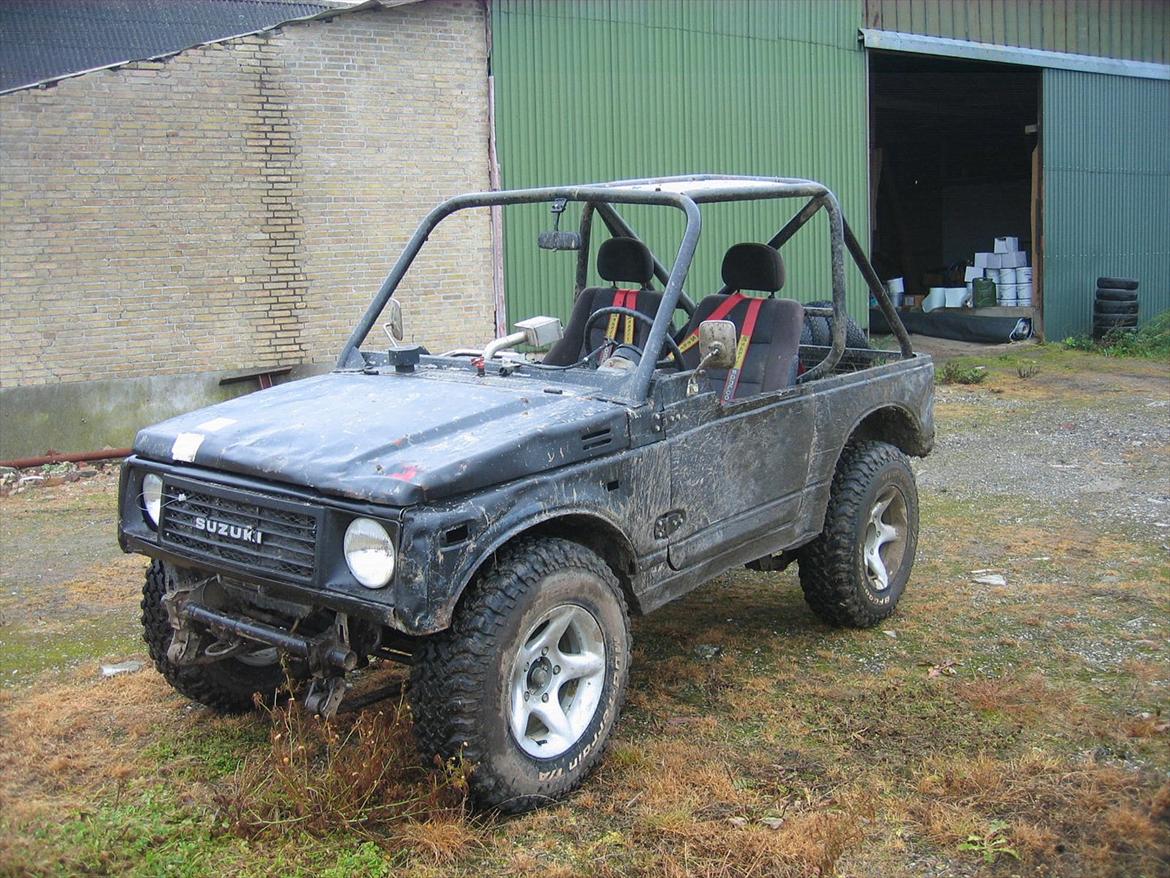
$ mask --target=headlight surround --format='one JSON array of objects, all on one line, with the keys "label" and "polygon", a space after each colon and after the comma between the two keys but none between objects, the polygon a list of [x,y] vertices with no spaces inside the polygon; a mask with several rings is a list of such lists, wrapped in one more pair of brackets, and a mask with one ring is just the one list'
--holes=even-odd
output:
[{"label": "headlight surround", "polygon": [[371,589],[381,588],[389,583],[393,575],[396,560],[394,544],[386,529],[378,522],[369,518],[356,518],[347,527],[343,542],[343,551],[349,571],[362,586]]},{"label": "headlight surround", "polygon": [[149,473],[143,477],[141,492],[141,506],[148,523],[154,528],[158,527],[161,511],[163,491],[163,480],[158,474]]}]

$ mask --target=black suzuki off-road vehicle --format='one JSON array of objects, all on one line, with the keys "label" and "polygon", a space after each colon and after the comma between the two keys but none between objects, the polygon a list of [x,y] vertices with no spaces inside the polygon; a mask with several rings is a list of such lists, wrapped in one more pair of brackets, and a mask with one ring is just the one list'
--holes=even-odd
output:
[{"label": "black suzuki off-road vehicle", "polygon": [[[449,200],[428,214],[350,337],[332,373],[285,384],[141,430],[121,475],[120,545],[151,557],[142,603],[145,638],[159,671],[181,692],[217,710],[238,712],[296,680],[307,708],[330,717],[346,694],[346,674],[376,656],[410,663],[409,699],[423,757],[463,755],[473,766],[472,791],[479,805],[517,812],[566,794],[594,767],[621,711],[631,655],[630,612],[647,613],[737,565],[775,571],[797,560],[803,592],[815,613],[831,625],[870,626],[892,613],[907,582],[916,552],[919,501],[907,455],[926,455],[933,441],[931,360],[914,354],[897,315],[828,188],[807,180],[699,176],[467,195]],[[539,246],[578,252],[571,320],[535,317],[483,348],[435,355],[401,342],[401,312],[392,296],[437,224],[463,209],[536,203],[580,209],[580,232],[544,232]],[[723,242],[722,284],[695,302],[683,292],[708,281],[688,275],[700,233],[700,209],[711,202],[761,201],[777,206],[801,198],[801,209],[764,243]],[[828,216],[833,301],[813,308],[784,297],[782,247],[821,210]],[[847,251],[896,332],[900,351],[875,351],[844,313]],[[632,204],[682,211],[686,228],[672,264],[658,260],[619,211]],[[601,286],[589,287],[591,235],[606,235],[595,256]],[[390,342],[379,348],[365,341],[385,312]]]}]

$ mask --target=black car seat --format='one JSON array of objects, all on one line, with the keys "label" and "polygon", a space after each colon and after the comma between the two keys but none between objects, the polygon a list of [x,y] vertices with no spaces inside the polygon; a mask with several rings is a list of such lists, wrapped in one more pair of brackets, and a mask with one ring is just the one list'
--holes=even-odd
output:
[{"label": "black car seat", "polygon": [[[614,285],[607,287],[594,287],[583,290],[575,303],[563,336],[549,351],[542,361],[546,364],[563,366],[578,362],[587,354],[601,347],[607,337],[616,338],[618,342],[642,346],[651,327],[648,323],[617,315],[598,319],[591,328],[589,339],[584,338],[585,324],[591,314],[603,308],[616,305],[636,310],[654,319],[663,295],[648,288],[654,273],[653,257],[647,246],[635,238],[617,237],[606,240],[598,249],[597,268],[599,275]],[[619,288],[617,284],[638,285],[634,287]]]},{"label": "black car seat", "polygon": [[[803,320],[803,306],[794,300],[773,298],[786,282],[782,257],[775,249],[765,244],[741,243],[730,247],[722,262],[722,280],[733,292],[727,295],[710,295],[699,302],[689,322],[686,335],[681,343],[686,367],[693,370],[700,360],[698,341],[699,326],[706,319],[723,319],[733,321],[740,341],[737,350],[738,370],[708,370],[709,388],[721,393],[725,400],[788,387],[795,382],[799,361],[799,343]],[[745,290],[768,293],[767,299],[742,295]]]}]

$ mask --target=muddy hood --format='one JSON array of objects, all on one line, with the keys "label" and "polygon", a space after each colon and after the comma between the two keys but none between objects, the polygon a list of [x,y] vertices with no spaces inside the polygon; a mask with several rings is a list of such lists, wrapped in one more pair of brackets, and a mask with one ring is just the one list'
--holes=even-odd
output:
[{"label": "muddy hood", "polygon": [[138,455],[155,460],[210,468],[314,489],[326,494],[399,506],[437,500],[563,466],[628,446],[624,406],[545,392],[540,385],[518,380],[429,377],[424,375],[376,375],[333,373],[278,386],[164,421],[139,432],[133,448]]}]

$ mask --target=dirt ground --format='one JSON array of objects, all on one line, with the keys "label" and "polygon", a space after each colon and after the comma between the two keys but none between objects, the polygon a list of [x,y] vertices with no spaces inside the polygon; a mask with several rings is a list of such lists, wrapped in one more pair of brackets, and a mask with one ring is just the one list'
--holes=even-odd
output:
[{"label": "dirt ground", "polygon": [[[628,706],[600,770],[569,802],[509,821],[469,817],[450,804],[412,814],[363,811],[321,792],[358,785],[360,767],[383,761],[398,803],[423,801],[437,781],[415,769],[403,734],[409,719],[390,701],[322,730],[264,714],[222,719],[172,693],[152,668],[103,678],[101,666],[146,658],[136,623],[143,559],[121,555],[114,540],[116,475],[0,497],[0,875],[454,875],[945,876],[1169,876],[1170,865],[1170,364],[1034,347],[980,354],[990,376],[980,385],[939,387],[937,451],[918,464],[923,520],[916,571],[896,616],[873,631],[836,631],[821,625],[804,606],[794,573],[732,572],[635,625],[635,655]],[[286,783],[291,770],[319,795],[310,803]],[[389,665],[366,674],[366,686],[401,676]],[[975,581],[988,573],[1003,576],[1003,585]]]}]

